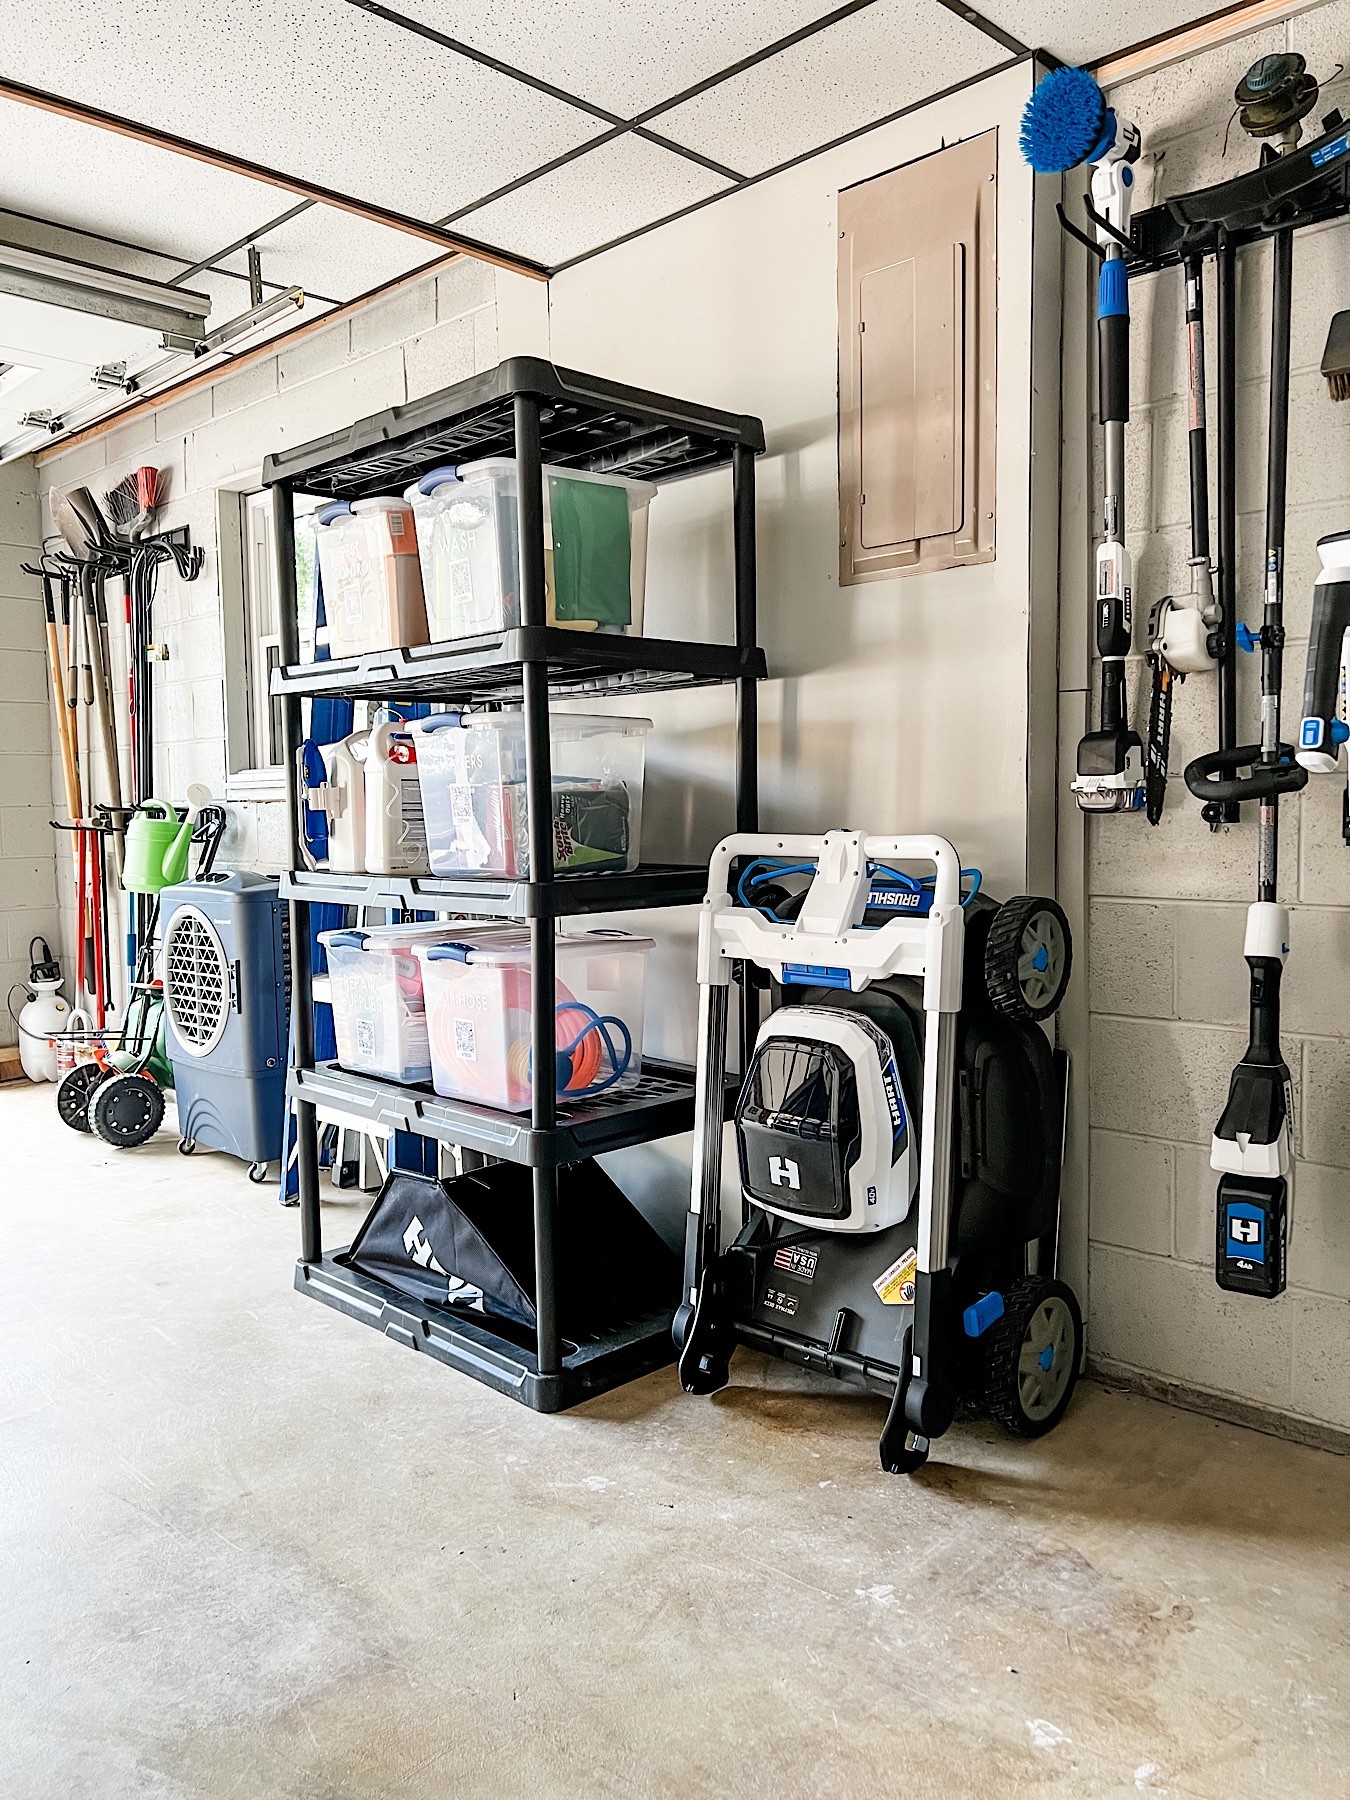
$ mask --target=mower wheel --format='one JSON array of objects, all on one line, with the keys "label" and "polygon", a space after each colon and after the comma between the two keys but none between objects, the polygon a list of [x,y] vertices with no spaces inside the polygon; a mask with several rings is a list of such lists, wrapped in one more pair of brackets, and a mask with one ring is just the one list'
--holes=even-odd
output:
[{"label": "mower wheel", "polygon": [[1021,1021],[1041,1021],[1051,1016],[1059,1007],[1067,990],[1072,967],[1072,940],[1067,918],[1055,900],[1038,896],[1017,896],[1000,907],[989,929],[985,952],[985,983],[991,1002],[1004,1016]]},{"label": "mower wheel", "polygon": [[990,1328],[985,1341],[986,1401],[991,1415],[1014,1436],[1030,1438],[1042,1436],[1058,1424],[1067,1409],[1077,1381],[1083,1350],[1082,1316],[1076,1297],[1065,1283],[1040,1276],[1025,1277],[1004,1295],[1004,1313]]},{"label": "mower wheel", "polygon": [[144,1074],[122,1074],[113,1076],[100,1084],[93,1097],[89,1111],[93,1131],[103,1142],[120,1149],[139,1147],[155,1135],[164,1118],[165,1104],[163,1092],[153,1078]]},{"label": "mower wheel", "polygon": [[92,1129],[89,1115],[90,1101],[94,1089],[104,1078],[105,1070],[95,1062],[78,1063],[63,1076],[57,1086],[56,1097],[57,1112],[63,1123],[72,1129],[87,1133]]}]

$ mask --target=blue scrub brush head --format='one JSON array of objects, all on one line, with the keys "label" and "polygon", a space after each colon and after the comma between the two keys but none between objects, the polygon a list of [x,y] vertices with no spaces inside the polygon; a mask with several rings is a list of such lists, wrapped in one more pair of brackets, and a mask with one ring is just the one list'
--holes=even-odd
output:
[{"label": "blue scrub brush head", "polygon": [[1109,148],[1114,135],[1113,119],[1099,85],[1086,70],[1063,66],[1048,73],[1036,87],[1023,112],[1019,142],[1024,160],[1038,173],[1059,173],[1095,158]]}]

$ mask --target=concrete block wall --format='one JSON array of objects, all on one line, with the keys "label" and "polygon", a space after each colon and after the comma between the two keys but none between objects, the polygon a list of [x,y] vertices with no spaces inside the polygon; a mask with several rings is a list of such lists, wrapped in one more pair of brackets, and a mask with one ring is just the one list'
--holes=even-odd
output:
[{"label": "concrete block wall", "polygon": [[[0,465],[0,988],[5,996],[28,974],[30,938],[40,933],[55,941],[58,927],[52,817],[52,765],[46,749],[50,709],[41,588],[37,580],[22,573],[22,563],[35,560],[41,546],[37,473],[31,458]],[[17,1032],[7,1004],[0,1008],[0,1047],[16,1043]],[[14,994],[16,1011],[23,997]]]},{"label": "concrete block wall", "polygon": [[[1281,807],[1281,892],[1293,909],[1282,1038],[1296,1086],[1297,1117],[1288,1293],[1271,1303],[1221,1293],[1213,1279],[1215,1182],[1207,1146],[1246,1036],[1247,971],[1241,955],[1246,906],[1255,895],[1256,819],[1211,835],[1180,778],[1186,760],[1214,743],[1214,680],[1193,676],[1176,693],[1168,807],[1155,831],[1137,817],[1097,818],[1087,824],[1090,1348],[1097,1362],[1316,1426],[1350,1429],[1350,849],[1340,841],[1341,778],[1313,778],[1301,799]],[[1286,603],[1285,736],[1298,720],[1318,536],[1350,523],[1350,406],[1332,405],[1317,367],[1331,314],[1350,303],[1350,222],[1307,230],[1296,237]],[[1350,60],[1350,0],[1337,0],[1114,90],[1111,103],[1141,126],[1147,155],[1140,204],[1223,178],[1254,163],[1255,148],[1234,123],[1222,152],[1236,80],[1261,53],[1299,49],[1319,76]],[[1132,283],[1132,398],[1126,499],[1140,649],[1149,607],[1161,593],[1187,591],[1188,524],[1186,366],[1179,272]],[[1270,257],[1264,246],[1239,253],[1239,616],[1259,621],[1263,563]],[[1255,656],[1240,671],[1241,731],[1258,736]],[[1132,688],[1135,721],[1147,720],[1147,672],[1137,659]],[[1327,87],[1317,110],[1350,109],[1350,81]],[[1213,286],[1207,291],[1210,382],[1216,369]]]},{"label": "concrete block wall", "polygon": [[[200,781],[222,796],[226,785],[224,606],[240,604],[238,594],[222,594],[217,512],[220,489],[245,489],[258,481],[266,454],[340,428],[370,413],[455,383],[498,362],[498,298],[503,285],[530,291],[510,296],[508,312],[547,334],[547,301],[544,286],[461,259],[262,359],[70,449],[42,459],[38,478],[47,530],[51,530],[51,495],[75,483],[86,483],[99,496],[129,470],[144,462],[160,467],[167,481],[167,502],[160,516],[165,529],[187,524],[206,557],[198,579],[182,583],[169,564],[161,570],[154,612],[155,638],[167,646],[169,660],[158,667],[156,689],[157,786],[165,797],[182,803],[188,784]],[[282,804],[242,800],[229,803],[230,827],[220,864],[276,872],[288,859]],[[123,654],[119,633],[114,632],[114,656]]]}]

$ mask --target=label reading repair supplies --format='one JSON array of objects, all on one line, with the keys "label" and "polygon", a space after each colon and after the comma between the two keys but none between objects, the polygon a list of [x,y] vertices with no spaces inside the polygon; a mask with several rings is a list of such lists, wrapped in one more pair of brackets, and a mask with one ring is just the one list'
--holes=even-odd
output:
[{"label": "label reading repair supplies", "polygon": [[875,1280],[872,1285],[882,1303],[888,1305],[912,1305],[914,1301],[917,1260],[917,1249],[910,1248]]}]

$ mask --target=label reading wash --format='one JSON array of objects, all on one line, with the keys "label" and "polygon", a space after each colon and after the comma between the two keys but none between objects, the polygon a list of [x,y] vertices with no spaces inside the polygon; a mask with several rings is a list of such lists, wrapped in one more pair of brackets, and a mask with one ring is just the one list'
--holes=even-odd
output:
[{"label": "label reading wash", "polygon": [[915,1275],[917,1264],[917,1251],[912,1247],[873,1282],[874,1290],[884,1305],[913,1305],[915,1290]]}]

